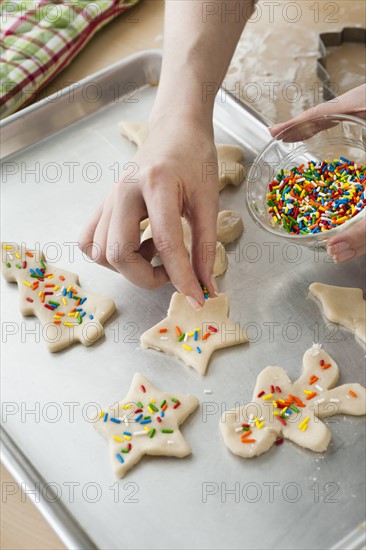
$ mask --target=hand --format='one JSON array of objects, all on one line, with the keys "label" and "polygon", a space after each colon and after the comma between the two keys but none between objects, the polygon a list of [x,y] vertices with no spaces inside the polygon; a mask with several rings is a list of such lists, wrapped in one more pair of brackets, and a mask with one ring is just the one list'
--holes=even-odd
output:
[{"label": "hand", "polygon": [[[80,239],[80,248],[98,263],[119,272],[136,285],[149,289],[155,289],[171,281],[178,291],[186,295],[189,302],[196,310],[204,304],[204,296],[198,280],[206,286],[211,296],[217,294],[217,287],[212,275],[215,253],[218,204],[217,157],[213,137],[212,124],[207,130],[201,120],[177,120],[172,116],[166,116],[151,125],[149,135],[132,160],[138,171],[131,176],[131,167],[124,172],[120,180],[84,229]],[[192,265],[184,245],[180,216],[188,220],[192,233]],[[140,245],[140,221],[148,216],[150,221],[153,238]],[[157,250],[164,265],[154,267],[149,263]]]},{"label": "hand", "polygon": [[[366,84],[357,87],[333,100],[318,105],[306,111],[300,115],[284,123],[278,124],[270,128],[270,132],[273,137],[290,127],[297,122],[307,121],[323,115],[342,114],[349,114],[363,118],[366,118]],[[341,234],[331,238],[327,242],[327,253],[333,258],[336,263],[341,263],[366,253],[366,217],[365,216],[359,222],[354,224],[351,228]],[[297,140],[296,136],[291,136],[291,130],[285,141],[291,141],[291,137]],[[313,127],[312,133],[316,133],[320,128]]]},{"label": "hand", "polygon": [[322,103],[308,110],[294,118],[286,122],[277,124],[269,128],[270,133],[274,137],[284,130],[297,123],[310,120],[323,115],[348,114],[362,118],[366,118],[366,84],[363,84],[336,98],[327,102]]},{"label": "hand", "polygon": [[362,255],[366,254],[366,218],[364,214],[362,219],[356,223],[348,230],[341,234],[331,238],[327,242],[327,252],[333,259],[337,263],[342,263]]}]

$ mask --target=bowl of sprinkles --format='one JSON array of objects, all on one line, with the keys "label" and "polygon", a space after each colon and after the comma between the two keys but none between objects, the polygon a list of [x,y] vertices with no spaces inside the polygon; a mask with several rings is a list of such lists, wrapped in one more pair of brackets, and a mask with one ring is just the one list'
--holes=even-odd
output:
[{"label": "bowl of sprinkles", "polygon": [[275,137],[258,156],[252,166],[247,179],[246,198],[249,211],[255,222],[273,235],[296,241],[300,244],[310,246],[318,242],[324,242],[333,235],[348,228],[365,215],[366,199],[366,156],[365,152],[366,122],[359,118],[347,115],[325,116],[320,117],[296,124],[285,130]]}]

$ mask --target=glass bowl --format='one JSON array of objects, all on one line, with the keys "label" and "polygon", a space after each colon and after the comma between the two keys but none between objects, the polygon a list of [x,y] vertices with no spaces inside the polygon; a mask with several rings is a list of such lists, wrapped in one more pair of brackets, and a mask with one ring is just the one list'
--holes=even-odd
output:
[{"label": "glass bowl", "polygon": [[366,135],[366,121],[357,117],[346,115],[326,115],[303,122],[297,123],[282,132],[269,142],[262,152],[258,155],[249,171],[246,183],[246,199],[249,211],[256,224],[270,233],[274,236],[286,239],[301,245],[310,246],[320,242],[324,244],[327,239],[347,229],[365,215],[365,209],[361,210],[359,214],[342,224],[334,228],[323,232],[304,234],[292,234],[273,222],[271,213],[267,213],[266,194],[269,190],[269,184],[282,169],[290,169],[312,160],[319,161],[337,159],[341,156],[353,161],[359,165],[365,165],[366,161],[365,145]]}]

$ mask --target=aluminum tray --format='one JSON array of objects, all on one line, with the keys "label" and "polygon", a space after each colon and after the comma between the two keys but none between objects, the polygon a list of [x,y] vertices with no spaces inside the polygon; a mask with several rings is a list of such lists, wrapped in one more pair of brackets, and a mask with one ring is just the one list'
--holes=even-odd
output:
[{"label": "aluminum tray", "polygon": [[341,45],[348,42],[365,44],[366,40],[366,28],[358,27],[345,27],[340,31],[336,31],[320,33],[319,38],[319,45],[320,57],[317,61],[317,72],[318,76],[323,83],[323,98],[325,102],[333,99],[338,96],[331,87],[330,75],[327,70],[327,48]]},{"label": "aluminum tray", "polygon": [[[360,525],[365,515],[365,419],[339,416],[327,421],[334,434],[328,452],[319,455],[287,443],[253,460],[239,459],[224,446],[217,426],[221,411],[250,400],[257,374],[268,364],[282,365],[293,379],[300,375],[302,354],[315,341],[320,341],[341,367],[341,382],[365,382],[364,352],[351,333],[326,323],[317,305],[308,298],[308,285],[314,281],[361,287],[364,283],[364,266],[360,259],[337,267],[322,253],[273,239],[253,223],[244,205],[244,186],[224,190],[220,196],[221,208],[239,209],[245,220],[245,233],[229,254],[230,270],[219,280],[219,287],[231,297],[231,317],[247,328],[251,343],[214,354],[205,378],[171,357],[138,347],[140,334],[164,316],[173,289],[168,286],[152,293],[134,287],[117,274],[85,261],[75,245],[82,225],[113,185],[117,163],[129,162],[136,148],[118,135],[117,122],[122,119],[146,121],[157,89],[148,85],[159,80],[161,52],[151,51],[137,54],[81,82],[79,86],[30,107],[3,122],[3,144],[2,239],[46,245],[49,261],[57,257],[57,264],[79,274],[84,288],[114,297],[118,311],[106,326],[106,338],[90,348],[78,345],[57,354],[47,352],[37,320],[19,315],[17,287],[2,282],[2,387],[3,409],[2,460],[26,490],[37,489],[33,499],[69,548],[138,549],[225,549],[362,547],[365,532]],[[201,407],[182,427],[194,453],[186,459],[146,458],[121,481],[113,479],[106,443],[88,422],[94,402],[105,406],[123,398],[137,369],[161,389],[192,393],[201,398]],[[218,94],[215,110],[216,141],[242,145],[249,164],[270,137],[260,117],[227,95]],[[100,176],[97,182],[90,181],[96,176],[92,163],[98,163]],[[98,102],[84,100],[86,96],[100,95]],[[74,178],[70,178],[70,163],[74,163]]]}]

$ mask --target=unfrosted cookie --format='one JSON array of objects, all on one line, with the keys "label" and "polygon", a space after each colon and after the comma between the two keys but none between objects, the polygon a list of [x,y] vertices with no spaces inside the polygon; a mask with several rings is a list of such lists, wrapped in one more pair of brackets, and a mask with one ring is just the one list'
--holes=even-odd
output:
[{"label": "unfrosted cookie", "polygon": [[88,347],[104,335],[103,323],[115,312],[115,305],[112,299],[95,295],[80,289],[78,275],[48,264],[44,254],[13,244],[2,244],[2,272],[5,279],[9,282],[17,282],[20,295],[20,305],[21,313],[26,316],[36,316],[44,327],[43,332],[50,351],[56,352],[78,341]]},{"label": "unfrosted cookie", "polygon": [[317,345],[304,353],[303,362],[303,373],[297,381],[292,382],[282,368],[270,365],[259,374],[251,402],[224,413],[220,421],[220,429],[226,445],[233,453],[246,458],[257,456],[269,450],[273,444],[279,444],[288,439],[300,446],[318,452],[326,451],[331,438],[331,430],[319,419],[341,413],[358,416],[366,414],[366,389],[358,384],[345,384],[335,388],[339,375],[339,369],[334,360]]},{"label": "unfrosted cookie", "polygon": [[224,210],[219,212],[217,222],[217,237],[218,241],[224,245],[232,243],[240,237],[242,233],[244,228],[242,216],[237,212],[230,210]]},{"label": "unfrosted cookie", "polygon": [[309,288],[311,294],[319,300],[323,309],[324,314],[330,321],[341,325],[354,332],[356,339],[361,345],[365,346],[366,342],[366,302],[363,298],[363,293],[361,289],[355,288],[349,288],[341,287],[319,283],[312,283]]},{"label": "unfrosted cookie", "polygon": [[117,477],[121,478],[145,455],[161,455],[182,458],[192,453],[190,447],[178,428],[199,405],[198,399],[192,395],[162,392],[155,388],[151,382],[141,374],[136,373],[126,397],[120,402],[101,412],[95,424],[96,430],[108,440],[112,467]]},{"label": "unfrosted cookie", "polygon": [[[237,212],[230,210],[224,210],[219,212],[217,220],[217,237],[218,241],[224,245],[232,243],[240,237],[244,229],[244,226],[242,216]],[[147,218],[140,222],[140,230],[145,231],[149,225],[149,219]],[[150,231],[150,235],[148,238],[152,237]]]},{"label": "unfrosted cookie", "polygon": [[[228,185],[232,185],[237,186],[242,183],[244,176],[244,169],[243,165],[244,157],[243,150],[238,146],[227,144],[216,144],[218,160],[218,190],[220,191]],[[148,126],[146,123],[121,121],[118,125],[121,135],[125,137],[140,147],[147,137],[148,133]]]},{"label": "unfrosted cookie", "polygon": [[[228,261],[225,249],[223,244],[228,244],[233,242],[241,236],[244,227],[242,219],[239,213],[229,210],[225,210],[220,212],[219,211],[217,223],[217,236],[218,240],[216,244],[215,260],[213,270],[214,278],[221,275],[228,269]],[[183,218],[181,218],[184,244],[189,254],[191,254],[191,244],[192,240],[190,228],[188,222]],[[152,236],[152,231],[147,219],[144,224],[145,229],[141,237],[141,242],[153,237]],[[141,221],[140,228],[143,223]]]},{"label": "unfrosted cookie", "polygon": [[148,133],[148,126],[146,123],[134,122],[122,121],[118,123],[118,127],[121,135],[125,137],[135,144],[140,147],[147,137]]},{"label": "unfrosted cookie", "polygon": [[[215,256],[215,260],[213,270],[213,275],[216,277],[221,275],[227,270],[228,266],[228,261],[225,249],[221,242],[217,241],[216,244]],[[191,233],[189,225],[187,221],[183,218],[181,218],[183,236],[183,240],[186,248],[190,256],[191,254]],[[143,233],[141,237],[141,242],[145,241],[148,239],[152,238],[152,233],[151,226],[148,224]]]},{"label": "unfrosted cookie", "polygon": [[183,295],[175,292],[172,297],[166,318],[150,329],[143,333],[140,340],[143,348],[150,348],[167,353],[180,359],[187,365],[192,367],[202,375],[206,372],[210,358],[213,352],[218,349],[244,343],[248,341],[247,335],[240,325],[228,319],[229,306],[227,294],[221,294],[216,298],[209,298],[205,301],[205,305],[198,311],[194,310]]}]

